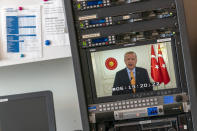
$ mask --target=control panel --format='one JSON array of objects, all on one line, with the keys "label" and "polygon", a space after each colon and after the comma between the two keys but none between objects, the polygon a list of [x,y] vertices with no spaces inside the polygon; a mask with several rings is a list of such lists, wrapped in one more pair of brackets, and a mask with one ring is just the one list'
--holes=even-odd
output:
[{"label": "control panel", "polygon": [[[107,36],[92,38],[87,38],[88,37],[87,35],[81,36],[84,38],[80,43],[82,48],[86,48],[95,47],[106,46],[115,45],[130,44],[143,41],[149,41],[162,42],[172,40],[168,38],[170,38],[176,35],[176,30],[174,29],[157,29],[159,30],[154,30],[138,32],[130,32],[118,34]],[[89,35],[89,37],[91,37],[91,35]],[[86,37],[87,39],[85,39]]]},{"label": "control panel", "polygon": [[115,127],[116,131],[120,131],[124,129],[132,130],[134,129],[139,131],[143,130],[142,131],[146,130],[144,131],[152,131],[150,130],[158,131],[162,131],[160,130],[167,131],[177,131],[179,130],[184,131],[188,131],[188,126],[186,122],[185,122],[186,120],[184,115],[182,115],[177,118],[175,117],[159,119],[151,120],[141,121],[133,122],[127,123],[129,122],[122,124],[116,124]]},{"label": "control panel", "polygon": [[165,9],[160,9],[149,11],[139,12],[131,13],[115,16],[109,16],[102,18],[91,19],[91,16],[81,17],[79,17],[79,24],[78,22],[79,27],[77,28],[84,29],[94,28],[103,27],[116,25],[120,25],[122,24],[138,22],[142,21],[146,21],[156,19],[162,19],[166,18],[175,17],[176,15],[175,8],[174,10],[172,6],[171,8]]},{"label": "control panel", "polygon": [[[114,118],[116,120],[121,120],[126,119],[137,118],[153,116],[165,115],[176,114],[186,112],[188,112],[190,108],[188,104],[187,106],[188,98],[186,94],[176,94],[172,95],[158,96],[153,97],[149,97],[133,99],[125,100],[114,102],[106,103],[102,103],[94,105],[89,105],[88,109],[90,113],[90,117],[92,117],[92,114],[96,114],[98,115],[102,113],[106,113],[113,112]],[[95,120],[91,121],[94,122]]]},{"label": "control panel", "polygon": [[87,10],[97,8],[107,7],[119,5],[123,4],[127,4],[139,2],[140,2],[144,0],[125,0],[127,1],[123,0],[96,0],[88,1],[82,0],[78,0],[74,3],[74,7],[78,10]]}]

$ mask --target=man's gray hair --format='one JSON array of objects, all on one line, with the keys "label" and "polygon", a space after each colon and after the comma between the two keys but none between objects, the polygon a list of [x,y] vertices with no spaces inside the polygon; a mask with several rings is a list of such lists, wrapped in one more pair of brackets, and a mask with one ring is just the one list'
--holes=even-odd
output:
[{"label": "man's gray hair", "polygon": [[125,58],[127,54],[135,54],[135,55],[137,59],[137,54],[133,51],[129,51],[125,53],[124,58]]}]

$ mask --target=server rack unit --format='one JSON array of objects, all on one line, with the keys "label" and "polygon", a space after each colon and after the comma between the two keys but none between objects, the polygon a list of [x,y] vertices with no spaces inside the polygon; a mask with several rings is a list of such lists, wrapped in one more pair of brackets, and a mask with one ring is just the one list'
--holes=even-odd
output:
[{"label": "server rack unit", "polygon": [[[65,0],[65,4],[72,54],[75,72],[79,101],[82,118],[83,130],[87,131],[99,130],[114,130],[118,131],[131,130],[149,130],[153,129],[157,130],[161,129],[188,130],[197,130],[197,115],[195,102],[196,100],[196,84],[191,60],[195,55],[195,39],[194,34],[196,26],[189,24],[196,17],[191,17],[191,11],[195,11],[195,8],[187,8],[191,1],[175,0],[87,0]],[[136,51],[138,56],[144,56],[145,59],[138,61],[143,65],[146,58],[148,59],[147,55],[143,55],[140,51],[149,49],[150,47],[154,47],[160,49],[165,47],[167,52],[172,52],[166,55],[168,61],[167,65],[173,70],[170,70],[171,88],[166,89],[168,82],[164,84],[155,80],[150,80],[153,82],[142,83],[126,86],[119,85],[118,88],[110,83],[112,92],[110,95],[109,90],[104,90],[109,93],[99,92],[100,84],[107,85],[107,82],[103,82],[104,78],[99,81],[97,74],[97,68],[105,69],[99,67],[97,58],[105,58],[106,54],[119,55],[115,59],[111,58],[103,60],[103,65],[109,70],[115,70],[118,64],[122,64],[119,59],[120,54],[129,50]],[[150,61],[148,69],[150,69],[152,65]],[[149,71],[149,77],[151,77],[151,71]],[[152,51],[149,51],[149,55],[151,56]],[[157,43],[167,43],[162,45]],[[185,18],[185,12],[187,15]],[[162,90],[158,88],[160,86]]]}]

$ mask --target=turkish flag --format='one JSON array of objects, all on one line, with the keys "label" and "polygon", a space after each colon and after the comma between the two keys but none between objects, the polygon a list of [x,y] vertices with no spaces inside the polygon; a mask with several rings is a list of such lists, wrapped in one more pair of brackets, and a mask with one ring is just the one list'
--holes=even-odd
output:
[{"label": "turkish flag", "polygon": [[154,81],[157,82],[161,83],[162,81],[162,76],[160,70],[159,64],[158,64],[155,53],[153,45],[151,47],[151,76]]},{"label": "turkish flag", "polygon": [[158,46],[158,60],[159,66],[161,70],[161,73],[163,81],[165,85],[169,83],[170,81],[170,79],[167,69],[165,62],[163,58],[162,52],[159,44]]}]

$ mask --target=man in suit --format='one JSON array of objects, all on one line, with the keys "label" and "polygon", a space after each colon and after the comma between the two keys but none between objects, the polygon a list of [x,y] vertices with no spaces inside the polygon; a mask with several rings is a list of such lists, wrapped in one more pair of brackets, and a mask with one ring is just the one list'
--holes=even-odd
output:
[{"label": "man in suit", "polygon": [[124,61],[126,66],[127,67],[117,72],[115,78],[114,82],[113,87],[112,95],[119,95],[132,93],[141,92],[149,90],[152,90],[152,86],[150,83],[150,81],[147,70],[143,68],[139,67],[136,67],[137,60],[137,56],[135,52],[132,51],[126,52],[124,56]]}]

